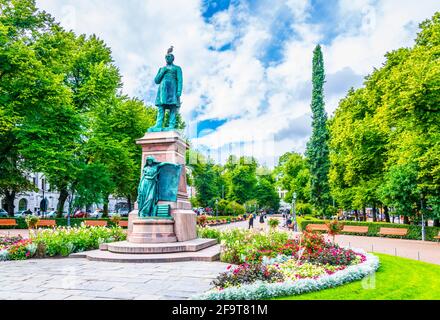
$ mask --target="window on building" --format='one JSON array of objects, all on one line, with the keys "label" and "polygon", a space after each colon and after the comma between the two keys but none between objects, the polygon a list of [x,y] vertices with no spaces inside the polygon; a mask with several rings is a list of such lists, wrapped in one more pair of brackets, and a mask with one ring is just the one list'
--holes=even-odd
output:
[{"label": "window on building", "polygon": [[28,204],[27,200],[23,198],[23,200],[22,198],[19,202],[19,211],[23,211],[27,210],[27,206]]}]

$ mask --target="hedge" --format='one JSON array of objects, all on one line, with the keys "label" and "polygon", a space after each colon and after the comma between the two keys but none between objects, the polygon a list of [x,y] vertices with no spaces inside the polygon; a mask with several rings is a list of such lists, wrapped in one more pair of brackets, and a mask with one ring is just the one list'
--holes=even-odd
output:
[{"label": "hedge", "polygon": [[[70,220],[70,224],[72,227],[82,225],[80,224],[86,220],[101,221],[106,221],[108,222],[108,226],[114,226],[114,223],[108,218],[103,218],[99,219],[89,218],[83,219],[85,218],[71,218]],[[25,218],[0,218],[0,221],[6,219],[15,219],[17,224],[17,226],[16,227],[6,226],[0,226],[0,229],[28,229],[28,227],[26,223]],[[67,218],[55,218],[53,219],[40,219],[43,220],[55,220],[57,226],[67,226]],[[129,219],[127,218],[121,218],[121,221],[126,221]]]},{"label": "hedge", "polygon": [[[422,227],[418,225],[409,225],[388,223],[378,222],[361,222],[345,221],[341,221],[344,225],[355,226],[368,226],[368,234],[350,233],[341,232],[341,234],[354,235],[376,237],[402,238],[406,239],[415,240],[422,240]],[[390,228],[407,228],[408,232],[406,236],[398,236],[378,235],[381,227]],[[436,241],[438,240],[433,238],[439,235],[440,227],[425,227],[425,240],[430,241]],[[323,224],[329,222],[322,220],[315,220],[311,221],[304,220],[300,222],[301,231],[305,229],[308,224]]]}]

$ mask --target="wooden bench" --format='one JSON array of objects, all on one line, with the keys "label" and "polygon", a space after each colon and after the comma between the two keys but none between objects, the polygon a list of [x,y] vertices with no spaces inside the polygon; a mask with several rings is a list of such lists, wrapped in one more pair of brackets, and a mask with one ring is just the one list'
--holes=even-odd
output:
[{"label": "wooden bench", "polygon": [[439,243],[440,241],[440,230],[438,234],[438,235],[434,237],[435,240],[436,238]]},{"label": "wooden bench", "polygon": [[350,226],[346,225],[345,227],[344,225],[342,232],[349,233],[368,233],[368,226]]},{"label": "wooden bench", "polygon": [[388,235],[399,236],[403,237],[403,236],[407,235],[408,229],[406,228],[380,228],[379,235]]},{"label": "wooden bench", "polygon": [[17,225],[16,220],[14,219],[0,219],[0,226],[7,226],[16,227]]},{"label": "wooden bench", "polygon": [[328,232],[328,226],[324,224],[308,224],[306,228],[307,231],[323,231]]},{"label": "wooden bench", "polygon": [[56,220],[39,220],[37,224],[37,227],[56,227]]},{"label": "wooden bench", "polygon": [[107,221],[88,220],[86,220],[84,221],[86,226],[101,226],[106,227],[108,223],[107,222]]},{"label": "wooden bench", "polygon": [[126,220],[120,220],[118,225],[120,226],[118,227],[128,227],[128,221]]}]

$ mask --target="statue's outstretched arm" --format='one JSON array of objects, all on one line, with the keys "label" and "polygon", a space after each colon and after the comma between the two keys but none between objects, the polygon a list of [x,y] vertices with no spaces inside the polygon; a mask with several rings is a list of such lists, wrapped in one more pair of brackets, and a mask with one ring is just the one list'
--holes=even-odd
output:
[{"label": "statue's outstretched arm", "polygon": [[160,68],[158,72],[158,73],[155,78],[155,82],[156,84],[160,84],[166,71],[166,68]]}]

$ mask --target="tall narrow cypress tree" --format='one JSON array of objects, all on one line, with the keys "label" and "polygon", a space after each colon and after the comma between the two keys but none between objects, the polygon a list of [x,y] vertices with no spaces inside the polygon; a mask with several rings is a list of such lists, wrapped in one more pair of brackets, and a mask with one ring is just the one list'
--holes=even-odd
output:
[{"label": "tall narrow cypress tree", "polygon": [[329,133],[327,125],[327,115],[324,106],[324,97],[323,86],[325,82],[325,78],[323,56],[320,44],[314,49],[313,64],[313,78],[312,76],[313,86],[312,101],[311,106],[313,117],[312,128],[313,126],[312,136],[307,145],[306,155],[308,162],[311,175],[311,199],[312,203],[321,215],[327,215],[330,202],[329,184],[328,177],[330,164],[329,157],[329,146],[328,148]]}]

